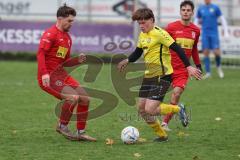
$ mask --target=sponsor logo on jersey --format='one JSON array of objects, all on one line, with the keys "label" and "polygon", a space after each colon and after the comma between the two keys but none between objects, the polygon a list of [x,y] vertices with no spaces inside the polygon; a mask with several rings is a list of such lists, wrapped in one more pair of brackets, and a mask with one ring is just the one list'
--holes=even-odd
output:
[{"label": "sponsor logo on jersey", "polygon": [[62,81],[58,80],[55,82],[56,87],[57,86],[63,86],[63,85]]},{"label": "sponsor logo on jersey", "polygon": [[210,8],[209,10],[212,14],[214,12],[214,8]]},{"label": "sponsor logo on jersey", "polygon": [[147,38],[147,43],[150,43],[151,42],[151,38]]},{"label": "sponsor logo on jersey", "polygon": [[56,56],[57,57],[65,59],[63,58],[65,58],[68,51],[68,48],[67,48],[60,46],[59,47],[57,51]]},{"label": "sponsor logo on jersey", "polygon": [[192,32],[192,38],[195,39],[196,35],[196,34],[193,30]]},{"label": "sponsor logo on jersey", "polygon": [[193,39],[185,38],[176,38],[176,43],[180,45],[182,48],[187,49],[192,49],[194,44],[194,40]]}]

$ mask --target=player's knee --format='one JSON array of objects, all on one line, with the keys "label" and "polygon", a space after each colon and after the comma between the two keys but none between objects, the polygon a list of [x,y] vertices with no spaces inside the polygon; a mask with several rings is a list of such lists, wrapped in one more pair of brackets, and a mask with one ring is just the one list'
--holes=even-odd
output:
[{"label": "player's knee", "polygon": [[138,109],[138,114],[142,116],[144,116],[146,113],[145,109],[141,108]]},{"label": "player's knee", "polygon": [[90,102],[90,101],[89,97],[85,96],[84,97],[80,97],[79,99],[79,103],[88,105]]},{"label": "player's knee", "polygon": [[214,52],[214,53],[216,57],[219,56],[217,57],[221,56],[221,53],[219,49],[216,49]]},{"label": "player's knee", "polygon": [[152,115],[154,115],[156,113],[155,109],[154,109],[151,107],[146,107],[145,110],[146,113]]},{"label": "player's knee", "polygon": [[75,106],[78,102],[78,97],[76,96],[77,97],[73,96],[69,96],[71,97],[67,97],[66,100],[70,102],[68,103],[71,103],[72,106]]},{"label": "player's knee", "polygon": [[139,115],[144,116],[146,114],[145,107],[143,103],[138,103],[138,114],[141,114]]},{"label": "player's knee", "polygon": [[145,103],[140,101],[139,103],[138,101],[138,110],[145,110]]},{"label": "player's knee", "polygon": [[210,50],[205,49],[203,52],[204,56],[207,57],[208,57],[210,52],[208,51]]},{"label": "player's knee", "polygon": [[176,99],[180,98],[180,97],[182,93],[181,91],[175,91],[173,94],[174,98]]}]

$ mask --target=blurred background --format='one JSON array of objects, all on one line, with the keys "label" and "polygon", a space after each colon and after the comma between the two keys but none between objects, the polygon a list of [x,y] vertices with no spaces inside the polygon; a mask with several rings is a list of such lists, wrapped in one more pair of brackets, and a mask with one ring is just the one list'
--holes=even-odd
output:
[{"label": "blurred background", "polygon": [[[77,14],[76,21],[71,32],[73,40],[73,52],[76,53],[80,52],[101,54],[104,53],[116,54],[121,53],[127,54],[132,51],[139,31],[137,29],[136,24],[131,21],[131,12],[137,8],[146,7],[151,8],[155,13],[157,26],[165,27],[167,23],[174,21],[179,18],[179,6],[181,0],[50,0],[0,0],[0,51],[2,56],[6,53],[36,53],[40,36],[45,29],[55,23],[56,19],[56,11],[64,2],[73,7],[77,10]],[[237,66],[240,53],[240,46],[239,42],[240,38],[240,14],[239,10],[240,4],[240,0],[213,0],[212,2],[219,5],[228,23],[230,36],[228,39],[221,36],[221,47],[224,57],[223,64],[229,65],[229,64]],[[121,49],[117,48],[113,50],[106,50],[106,46],[109,42],[113,42],[118,45],[123,41],[127,41],[133,44]],[[197,9],[199,5],[203,3],[203,0],[193,0]],[[201,41],[199,44],[199,49],[201,52]],[[219,28],[221,31],[221,24],[219,24]]]}]

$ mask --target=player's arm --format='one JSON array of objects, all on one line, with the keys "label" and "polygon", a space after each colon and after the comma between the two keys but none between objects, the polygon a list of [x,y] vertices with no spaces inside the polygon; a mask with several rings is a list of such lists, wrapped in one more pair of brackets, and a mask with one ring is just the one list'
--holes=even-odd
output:
[{"label": "player's arm", "polygon": [[129,62],[134,62],[138,60],[141,56],[143,52],[143,49],[138,47],[136,47],[135,51],[130,54],[130,56],[126,59],[125,59],[120,62],[119,63],[117,67],[120,72],[122,72],[126,67]]},{"label": "player's arm", "polygon": [[220,18],[222,26],[224,31],[224,35],[225,37],[229,37],[228,31],[228,27],[227,22],[225,18],[222,13],[221,8],[220,10],[219,6],[215,6],[215,13],[218,18]]},{"label": "player's arm", "polygon": [[194,19],[193,23],[198,26],[198,25],[202,23],[200,21],[202,16],[201,15],[200,8],[199,10],[198,8],[197,13]]},{"label": "player's arm", "polygon": [[48,72],[46,68],[45,60],[45,56],[46,52],[42,49],[39,49],[37,55],[38,66],[42,75],[47,74],[48,74]]},{"label": "player's arm", "polygon": [[160,31],[159,29],[159,33],[158,40],[160,44],[162,44],[167,47],[171,49],[177,53],[179,57],[182,61],[184,63],[185,67],[189,67],[190,65],[190,63],[184,51],[175,41],[170,35],[167,31],[161,29]]},{"label": "player's arm", "polygon": [[63,65],[63,67],[71,67],[84,63],[86,60],[86,55],[84,53],[80,53],[80,55],[79,56],[70,58],[70,57],[66,59],[66,60]]},{"label": "player's arm", "polygon": [[120,72],[121,72],[125,69],[129,62],[134,62],[138,60],[141,56],[143,52],[141,41],[141,35],[140,33],[136,49],[132,52],[128,58],[123,60],[120,62],[119,62],[117,67]]},{"label": "player's arm", "polygon": [[40,71],[40,73],[42,76],[42,80],[43,86],[48,87],[50,84],[50,76],[47,70],[45,61],[46,61],[45,59],[46,55],[49,51],[53,43],[53,38],[51,34],[49,33],[44,33],[40,41],[39,48],[37,55],[38,66]]},{"label": "player's arm", "polygon": [[46,52],[42,49],[39,49],[38,53],[37,54],[38,65],[41,76],[42,75],[41,79],[42,79],[43,86],[47,87],[50,86],[50,76],[46,68],[45,60],[45,56]]},{"label": "player's arm", "polygon": [[143,49],[138,47],[137,46],[134,52],[131,52],[133,53],[129,55],[131,56],[128,57],[128,62],[134,62],[138,60],[141,56],[143,52]]},{"label": "player's arm", "polygon": [[195,66],[196,64],[197,69],[198,69],[202,72],[203,71],[201,65],[200,61],[199,54],[197,46],[199,39],[199,35],[197,35],[197,36],[194,43],[192,51],[192,56]]},{"label": "player's arm", "polygon": [[70,36],[70,45],[65,61],[63,65],[63,67],[71,67],[84,63],[86,60],[86,55],[84,53],[80,53],[79,56],[73,57],[71,59],[70,53],[71,55],[72,40]]},{"label": "player's arm", "polygon": [[162,44],[167,47],[173,50],[177,54],[184,64],[187,69],[190,76],[194,76],[197,79],[201,79],[201,72],[197,69],[191,66],[189,61],[184,51],[174,40],[169,34],[169,33],[164,30],[159,30],[159,34],[158,39],[159,43]]},{"label": "player's arm", "polygon": [[189,61],[183,49],[178,45],[176,44],[178,43],[174,42],[168,47],[171,49],[177,54],[184,64],[190,76],[194,76],[196,79],[200,80],[201,78],[201,71],[191,66]]},{"label": "player's arm", "polygon": [[186,68],[190,66],[190,63],[183,49],[175,42],[174,42],[168,47],[175,52],[177,54],[184,64]]},{"label": "player's arm", "polygon": [[225,37],[229,37],[228,29],[228,25],[226,20],[223,14],[222,13],[221,9],[220,9],[217,5],[215,9],[216,11],[216,15],[219,19],[220,18],[222,26],[224,31],[224,35]]},{"label": "player's arm", "polygon": [[221,14],[220,18],[222,26],[224,31],[224,35],[225,37],[229,37],[228,26],[227,22],[224,16],[222,15]]}]

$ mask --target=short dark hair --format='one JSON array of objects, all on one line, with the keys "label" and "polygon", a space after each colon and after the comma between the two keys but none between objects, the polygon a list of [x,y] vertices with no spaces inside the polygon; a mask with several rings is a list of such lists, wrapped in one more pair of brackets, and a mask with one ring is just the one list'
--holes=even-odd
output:
[{"label": "short dark hair", "polygon": [[183,0],[185,1],[181,2],[180,6],[180,10],[183,6],[190,5],[192,9],[193,12],[194,10],[194,3],[190,0]]},{"label": "short dark hair", "polygon": [[155,22],[155,18],[153,13],[151,9],[147,8],[142,8],[137,10],[133,13],[132,18],[133,21],[143,20],[147,20],[151,18],[153,18],[153,22]]},{"label": "short dark hair", "polygon": [[59,7],[57,11],[57,15],[55,16],[60,17],[68,17],[70,15],[74,16],[75,18],[76,14],[76,10],[73,8],[66,5],[66,2],[63,6]]}]

